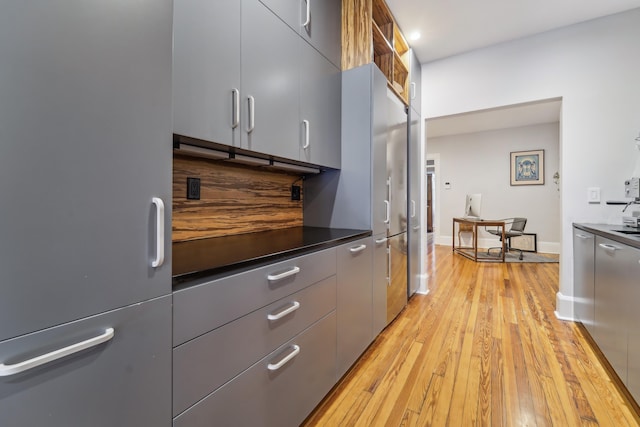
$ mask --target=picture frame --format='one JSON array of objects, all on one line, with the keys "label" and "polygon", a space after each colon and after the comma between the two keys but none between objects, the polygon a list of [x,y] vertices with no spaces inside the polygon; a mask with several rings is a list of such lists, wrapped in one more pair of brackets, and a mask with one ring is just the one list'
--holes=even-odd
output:
[{"label": "picture frame", "polygon": [[530,185],[544,185],[544,149],[538,150],[520,151],[510,152],[510,166],[511,172],[510,174],[511,186]]},{"label": "picture frame", "polygon": [[520,236],[509,237],[509,245],[511,249],[516,249],[521,250],[525,252],[537,252],[537,233],[524,233]]}]

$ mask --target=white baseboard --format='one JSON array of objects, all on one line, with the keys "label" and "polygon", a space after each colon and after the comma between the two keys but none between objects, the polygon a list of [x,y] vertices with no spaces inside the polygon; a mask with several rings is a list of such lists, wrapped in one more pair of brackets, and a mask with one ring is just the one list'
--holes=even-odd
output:
[{"label": "white baseboard", "polygon": [[556,311],[554,312],[557,318],[561,320],[571,321],[575,321],[574,313],[573,309],[574,303],[573,297],[563,295],[561,292],[557,292],[556,297]]},{"label": "white baseboard", "polygon": [[[556,254],[560,254],[560,243],[556,242],[543,242],[537,241],[537,252],[543,253]],[[478,241],[478,248],[500,247],[500,243],[496,239],[484,238],[480,238]],[[435,244],[439,245],[452,246],[452,240],[451,236],[437,236],[435,239]],[[471,246],[471,238],[462,238],[461,241],[462,245],[467,246]],[[458,244],[457,239],[455,244]]]}]

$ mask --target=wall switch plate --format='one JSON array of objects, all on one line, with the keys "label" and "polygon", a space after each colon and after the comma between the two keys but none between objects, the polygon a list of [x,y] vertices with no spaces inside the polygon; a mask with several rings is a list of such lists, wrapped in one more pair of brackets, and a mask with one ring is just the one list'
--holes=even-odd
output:
[{"label": "wall switch plate", "polygon": [[598,187],[592,187],[588,188],[588,203],[600,203],[600,188]]},{"label": "wall switch plate", "polygon": [[198,178],[187,178],[187,196],[186,194],[187,199],[192,200],[200,200],[200,179]]}]

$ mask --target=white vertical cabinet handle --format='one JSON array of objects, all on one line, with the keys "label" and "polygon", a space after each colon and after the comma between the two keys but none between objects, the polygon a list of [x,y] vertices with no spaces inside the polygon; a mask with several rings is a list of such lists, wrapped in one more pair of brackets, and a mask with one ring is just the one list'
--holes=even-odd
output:
[{"label": "white vertical cabinet handle", "polygon": [[59,359],[64,357],[98,345],[112,339],[114,335],[114,328],[108,328],[100,335],[68,346],[33,358],[25,361],[10,365],[0,364],[0,377],[14,375],[37,367]]},{"label": "white vertical cabinet handle", "polygon": [[275,314],[270,314],[267,316],[268,320],[275,321],[273,320],[278,320],[295,311],[299,309],[301,305],[298,301],[293,301],[291,306]]},{"label": "white vertical cabinet handle", "polygon": [[151,266],[155,268],[159,267],[163,264],[164,260],[164,238],[165,234],[164,215],[165,208],[164,207],[164,203],[161,199],[157,197],[153,197],[152,202],[156,208],[156,258],[151,262]]},{"label": "white vertical cabinet handle", "polygon": [[240,107],[239,90],[235,87],[232,91],[232,119],[231,126],[233,130],[238,126],[239,122],[240,111]]},{"label": "white vertical cabinet handle", "polygon": [[416,204],[415,200],[411,200],[411,218],[415,217],[416,213]]},{"label": "white vertical cabinet handle", "polygon": [[310,124],[308,120],[303,120],[304,130],[304,140],[303,149],[305,149],[309,148],[310,144]]},{"label": "white vertical cabinet handle", "polygon": [[296,266],[295,266],[290,269],[278,274],[271,274],[267,275],[267,280],[271,281],[275,281],[283,279],[287,277],[292,276],[300,272],[300,268]]},{"label": "white vertical cabinet handle", "polygon": [[357,246],[349,248],[349,251],[352,253],[358,253],[366,249],[366,245],[364,244],[362,244]]},{"label": "white vertical cabinet handle", "polygon": [[306,0],[306,19],[304,23],[303,22],[303,27],[307,27],[310,23],[311,21],[310,8],[310,4],[311,0]]},{"label": "white vertical cabinet handle", "polygon": [[390,220],[390,204],[388,200],[384,200],[385,206],[385,220],[383,221],[385,224],[389,224]]},{"label": "white vertical cabinet handle", "polygon": [[416,97],[416,84],[415,82],[411,82],[410,84],[411,88],[411,98],[413,101]]},{"label": "white vertical cabinet handle", "polygon": [[283,358],[278,362],[274,364],[270,363],[266,366],[269,370],[274,371],[279,369],[296,356],[300,353],[300,347],[297,345],[293,345],[292,348],[293,349],[288,355]]},{"label": "white vertical cabinet handle", "polygon": [[254,130],[255,126],[255,98],[252,96],[248,96],[247,100],[248,102],[248,122],[247,133],[251,133]]}]

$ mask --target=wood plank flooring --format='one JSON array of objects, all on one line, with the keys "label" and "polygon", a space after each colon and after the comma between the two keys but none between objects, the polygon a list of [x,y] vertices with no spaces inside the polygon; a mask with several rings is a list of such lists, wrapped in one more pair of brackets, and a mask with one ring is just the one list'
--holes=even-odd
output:
[{"label": "wood plank flooring", "polygon": [[559,272],[558,263],[477,263],[452,253],[449,246],[431,246],[429,253],[429,294],[413,296],[406,309],[374,342],[350,371],[302,425],[309,426],[633,426],[640,425],[638,414],[617,387],[579,327],[575,323],[558,320],[554,314]]}]

